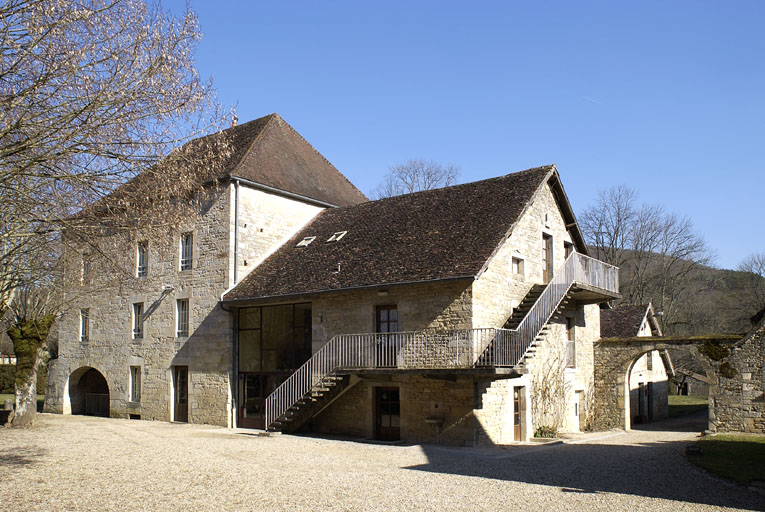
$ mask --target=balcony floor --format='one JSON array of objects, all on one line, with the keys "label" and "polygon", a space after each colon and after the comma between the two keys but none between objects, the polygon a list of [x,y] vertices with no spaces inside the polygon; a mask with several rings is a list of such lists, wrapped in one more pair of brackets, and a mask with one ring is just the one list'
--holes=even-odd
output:
[{"label": "balcony floor", "polygon": [[508,379],[520,377],[529,371],[523,367],[480,367],[478,368],[447,368],[443,369],[433,368],[345,368],[336,372],[341,375],[356,375],[360,377],[377,377],[397,375],[421,375],[427,378],[445,379],[452,380],[458,377],[471,377],[482,380],[489,379]]}]

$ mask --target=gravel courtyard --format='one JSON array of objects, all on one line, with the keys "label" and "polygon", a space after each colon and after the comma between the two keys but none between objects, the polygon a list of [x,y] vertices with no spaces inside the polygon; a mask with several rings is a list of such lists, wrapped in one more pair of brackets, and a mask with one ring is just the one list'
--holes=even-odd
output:
[{"label": "gravel courtyard", "polygon": [[765,496],[710,476],[686,462],[681,451],[696,434],[662,429],[590,436],[565,444],[542,446],[521,446],[480,450],[431,446],[392,446],[291,436],[262,437],[218,427],[42,414],[35,430],[0,429],[0,506],[5,510],[451,510],[635,510],[765,510]]}]

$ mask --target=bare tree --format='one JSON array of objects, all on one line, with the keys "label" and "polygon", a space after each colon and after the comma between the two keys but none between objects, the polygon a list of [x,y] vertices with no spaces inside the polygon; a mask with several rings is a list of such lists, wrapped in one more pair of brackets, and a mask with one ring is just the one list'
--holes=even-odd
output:
[{"label": "bare tree", "polygon": [[460,172],[459,168],[451,164],[442,165],[432,161],[427,161],[420,159],[411,159],[406,162],[392,166],[379,185],[373,192],[372,196],[377,199],[449,186],[456,184]]},{"label": "bare tree", "polygon": [[600,191],[594,205],[586,209],[580,217],[580,224],[588,244],[598,258],[620,267],[620,290],[625,304],[644,304],[652,300],[662,315],[665,330],[669,333],[682,328],[683,324],[693,321],[692,303],[700,285],[699,280],[690,278],[695,272],[712,261],[713,253],[700,235],[696,233],[691,220],[666,211],[661,205],[638,204],[638,192],[623,185]]},{"label": "bare tree", "polygon": [[[116,232],[172,226],[183,208],[169,209],[167,215],[148,215],[152,207],[176,199],[175,206],[184,206],[189,198],[200,198],[200,177],[212,176],[214,170],[202,163],[212,154],[219,155],[226,142],[219,137],[200,139],[179,148],[186,140],[218,129],[225,121],[210,84],[201,80],[194,66],[193,51],[201,36],[196,18],[190,9],[179,19],[164,11],[160,3],[135,0],[7,0],[0,7],[0,314],[12,308],[14,321],[9,331],[17,357],[22,376],[34,380],[39,362],[39,351],[24,348],[38,338],[45,345],[50,322],[63,307],[63,297],[53,291],[60,279],[65,252],[88,246],[89,258],[110,253],[105,246]],[[17,378],[17,387],[27,390],[17,396],[15,424],[29,424],[34,414],[34,394]]]},{"label": "bare tree", "polygon": [[751,254],[741,261],[737,268],[741,272],[745,272],[744,281],[744,288],[745,294],[743,307],[747,310],[749,314],[753,314],[765,308],[765,251]]}]

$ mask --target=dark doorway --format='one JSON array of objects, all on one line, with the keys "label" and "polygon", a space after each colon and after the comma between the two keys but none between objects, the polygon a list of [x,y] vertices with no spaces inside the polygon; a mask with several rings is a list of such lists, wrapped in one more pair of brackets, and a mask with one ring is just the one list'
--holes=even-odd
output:
[{"label": "dark doorway", "polygon": [[265,429],[265,400],[276,388],[279,384],[285,380],[286,375],[278,372],[270,373],[239,372],[239,391],[240,403],[237,427],[248,428]]},{"label": "dark doorway", "polygon": [[389,441],[396,441],[400,439],[400,400],[398,388],[375,388],[376,392],[375,438],[378,440]]},{"label": "dark doorway", "polygon": [[107,382],[104,376],[95,368],[85,367],[77,370],[70,375],[69,391],[72,410],[72,414],[105,417],[109,417],[109,390]]},{"label": "dark doorway", "polygon": [[553,238],[551,235],[543,234],[543,282],[548,283],[552,279],[554,271],[553,266]]},{"label": "dark doorway", "polygon": [[514,387],[513,402],[513,426],[514,430],[513,437],[514,441],[523,441],[523,423],[524,399],[525,387]]},{"label": "dark doorway", "polygon": [[174,416],[173,421],[178,422],[188,422],[188,366],[174,366],[173,374],[174,394]]}]

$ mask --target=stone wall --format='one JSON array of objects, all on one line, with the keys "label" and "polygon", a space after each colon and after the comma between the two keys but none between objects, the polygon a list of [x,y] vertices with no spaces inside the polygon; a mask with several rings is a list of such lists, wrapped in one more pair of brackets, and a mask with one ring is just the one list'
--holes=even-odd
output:
[{"label": "stone wall", "polygon": [[710,380],[709,390],[710,406],[710,429],[719,432],[740,432],[765,434],[765,319],[740,342],[733,346],[730,355],[719,360],[709,360],[715,371],[707,371],[707,375]]},{"label": "stone wall", "polygon": [[[68,253],[65,275],[65,298],[72,306],[61,319],[59,333],[59,358],[55,365],[55,376],[50,377],[45,406],[48,412],[71,413],[69,376],[81,367],[93,367],[103,374],[109,386],[110,415],[118,417],[138,415],[143,419],[167,421],[173,419],[173,366],[187,366],[189,373],[189,422],[232,425],[233,322],[231,314],[221,308],[219,302],[222,293],[233,285],[233,212],[234,184],[217,188],[212,198],[200,205],[199,210],[177,229],[161,234],[132,233],[115,235],[104,240],[98,252],[82,245],[91,270],[83,279],[80,252]],[[242,186],[240,190],[239,278],[278,243],[301,226],[318,211],[316,207]],[[176,303],[177,299],[189,299],[189,337],[176,337]],[[191,270],[180,271],[180,234],[193,232],[193,264]],[[135,277],[137,242],[149,241],[148,277]],[[131,365],[141,367],[141,402],[129,401],[129,378]],[[142,339],[132,339],[133,303],[144,303],[144,320]],[[79,309],[89,309],[89,339],[83,343],[79,336]],[[280,208],[279,212],[264,213],[270,208]]]},{"label": "stone wall", "polygon": [[[543,233],[553,237],[553,268],[557,271],[564,263],[564,242],[571,243],[571,238],[565,226],[565,222],[549,186],[545,185],[528,208],[520,217],[509,236],[489,261],[484,271],[473,284],[473,328],[502,327],[514,308],[520,303],[534,283],[543,283],[543,266],[542,262],[543,244]],[[513,274],[512,261],[513,257],[523,259],[523,274]]]},{"label": "stone wall", "polygon": [[394,286],[379,289],[346,291],[319,295],[304,299],[312,302],[313,343],[315,352],[334,336],[340,334],[370,333],[375,332],[376,306],[396,305],[398,312],[398,331],[416,331],[424,329],[454,330],[471,328],[472,302],[470,280],[463,280]]},{"label": "stone wall", "polygon": [[[260,190],[244,185],[239,186],[239,230],[238,265],[237,280],[240,281],[268,256],[290,238],[321,211],[321,207]],[[235,204],[231,200],[231,243],[233,248]],[[232,273],[234,261],[232,257],[231,262]],[[231,193],[235,194],[233,183]]]},{"label": "stone wall", "polygon": [[375,387],[399,387],[401,405],[400,424],[401,440],[413,443],[430,443],[467,446],[479,446],[512,442],[512,385],[519,385],[520,379],[491,381],[476,381],[468,377],[459,377],[454,380],[444,380],[417,375],[394,375],[387,377],[362,379],[312,420],[311,430],[325,434],[335,434],[369,438],[375,438]]}]

